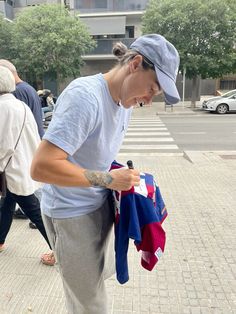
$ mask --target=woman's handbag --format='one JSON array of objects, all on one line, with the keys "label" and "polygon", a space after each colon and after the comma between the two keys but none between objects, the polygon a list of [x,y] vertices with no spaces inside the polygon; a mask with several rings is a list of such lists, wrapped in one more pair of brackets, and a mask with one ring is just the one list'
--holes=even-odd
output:
[{"label": "woman's handbag", "polygon": [[0,195],[1,197],[5,197],[6,196],[7,188],[6,174],[5,171],[7,167],[10,162],[15,151],[21,136],[23,128],[24,128],[26,116],[26,109],[24,104],[24,111],[25,109],[24,116],[23,124],[18,138],[18,139],[14,148],[14,152],[13,153],[9,159],[3,171],[0,171]]}]

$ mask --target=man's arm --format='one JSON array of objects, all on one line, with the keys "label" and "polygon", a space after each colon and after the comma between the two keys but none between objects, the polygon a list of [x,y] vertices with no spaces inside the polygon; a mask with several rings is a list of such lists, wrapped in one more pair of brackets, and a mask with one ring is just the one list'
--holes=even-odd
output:
[{"label": "man's arm", "polygon": [[138,170],[134,170],[123,168],[109,172],[91,171],[93,170],[84,169],[77,166],[67,160],[68,154],[64,151],[53,144],[45,140],[43,140],[40,145],[33,160],[31,168],[31,175],[34,180],[47,183],[63,186],[69,186],[88,187],[95,186],[104,187],[116,190],[128,190],[134,185],[139,185],[140,178]]}]

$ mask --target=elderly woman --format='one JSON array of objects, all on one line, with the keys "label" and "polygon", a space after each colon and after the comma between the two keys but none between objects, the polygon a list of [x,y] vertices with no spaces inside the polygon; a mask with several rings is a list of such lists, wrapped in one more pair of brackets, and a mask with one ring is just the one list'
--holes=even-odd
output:
[{"label": "elderly woman", "polygon": [[[0,252],[4,250],[4,245],[6,237],[10,229],[16,202],[20,205],[26,216],[34,223],[49,245],[50,246],[42,220],[39,201],[33,193],[39,188],[40,184],[32,180],[30,176],[30,167],[33,156],[40,142],[36,123],[31,111],[25,103],[18,100],[10,93],[15,90],[15,80],[10,70],[0,65],[0,110],[1,114],[0,135],[0,172],[5,170],[7,183],[7,188],[6,197],[2,197],[0,203]],[[55,262],[54,256],[50,259],[51,254],[44,254],[43,261],[49,261],[48,265],[53,265]]]}]

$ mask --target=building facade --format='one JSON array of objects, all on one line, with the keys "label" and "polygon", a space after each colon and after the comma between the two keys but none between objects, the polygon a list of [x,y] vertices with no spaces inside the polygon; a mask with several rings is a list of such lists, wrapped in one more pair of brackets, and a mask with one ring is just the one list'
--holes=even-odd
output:
[{"label": "building facade", "polygon": [[[111,68],[115,63],[115,58],[112,54],[112,47],[115,42],[120,41],[129,46],[137,37],[141,35],[141,22],[142,16],[148,4],[149,0],[6,0],[4,1],[0,0],[0,10],[8,21],[12,20],[17,13],[30,7],[46,3],[56,3],[66,5],[69,9],[72,15],[79,14],[80,18],[88,27],[91,34],[97,43],[97,47],[88,54],[83,56],[85,64],[81,71],[81,75],[89,75],[101,72],[105,72]],[[236,79],[234,75],[216,80],[198,80],[198,95],[214,94],[218,89],[227,90],[236,88]],[[45,87],[50,89],[56,94],[61,92],[70,80],[60,83],[59,85],[45,77],[44,83]],[[183,92],[183,79],[182,75],[178,75],[177,82],[177,87],[182,98]],[[185,99],[189,99],[191,95],[191,81],[186,80]]]},{"label": "building facade", "polygon": [[86,65],[82,68],[81,75],[88,75],[100,72],[105,72],[111,68],[115,63],[115,58],[112,53],[113,44],[119,40],[128,46],[139,36],[141,35],[141,19],[146,7],[149,0],[102,0],[98,1],[94,0],[68,0],[71,12],[77,14],[79,13],[81,19],[88,27],[91,34],[97,43],[97,47],[88,54],[83,56]]}]

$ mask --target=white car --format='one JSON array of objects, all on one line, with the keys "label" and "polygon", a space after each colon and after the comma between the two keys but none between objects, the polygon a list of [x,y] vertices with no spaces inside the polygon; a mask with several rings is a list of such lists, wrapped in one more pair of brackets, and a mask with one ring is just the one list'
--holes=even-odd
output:
[{"label": "white car", "polygon": [[218,113],[219,114],[224,114],[230,111],[236,111],[236,90],[232,90],[222,95],[207,99],[208,100],[203,101],[202,105],[202,109],[206,110],[207,111],[214,111]]}]

